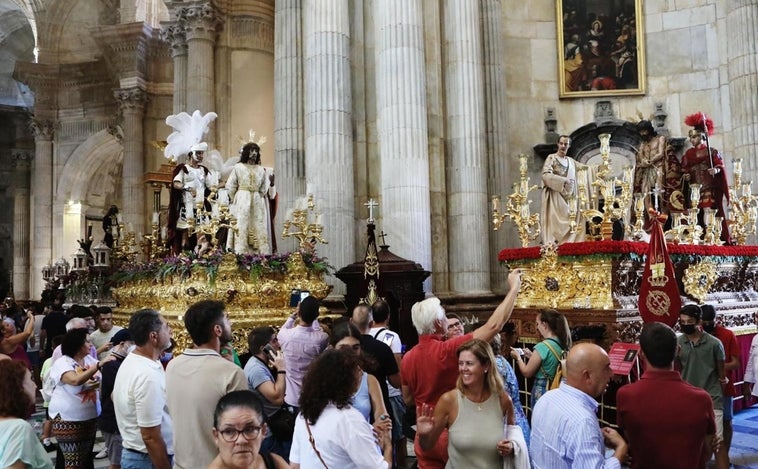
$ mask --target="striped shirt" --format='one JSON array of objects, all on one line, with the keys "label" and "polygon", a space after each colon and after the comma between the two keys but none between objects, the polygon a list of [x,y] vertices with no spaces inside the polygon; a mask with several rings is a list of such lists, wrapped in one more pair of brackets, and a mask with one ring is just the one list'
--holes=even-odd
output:
[{"label": "striped shirt", "polygon": [[605,445],[596,414],[598,404],[595,399],[583,392],[563,382],[559,388],[548,392],[538,400],[533,413],[530,451],[534,469],[593,468],[621,468],[620,463],[615,457],[605,458]]}]

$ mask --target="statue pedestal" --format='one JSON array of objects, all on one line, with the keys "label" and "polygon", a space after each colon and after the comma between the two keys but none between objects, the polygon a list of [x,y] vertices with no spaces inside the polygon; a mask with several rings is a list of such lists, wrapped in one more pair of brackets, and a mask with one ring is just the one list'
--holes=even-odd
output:
[{"label": "statue pedestal", "polygon": [[[640,285],[648,247],[647,243],[628,241],[602,241],[562,244],[555,250],[546,250],[541,253],[539,247],[505,249],[500,252],[499,259],[510,267],[523,270],[522,285],[513,316],[522,341],[535,342],[539,340],[534,319],[539,309],[550,308],[558,310],[566,315],[572,328],[577,328],[578,336],[597,341],[606,347],[617,341],[632,342],[636,340],[642,325],[638,307]],[[739,335],[756,332],[751,315],[758,307],[758,293],[755,288],[758,277],[758,246],[713,246],[672,244],[668,246],[683,302],[710,303],[717,309],[721,323]],[[669,314],[678,315],[677,310]]]},{"label": "statue pedestal", "polygon": [[283,255],[252,257],[217,251],[199,259],[173,258],[174,264],[168,264],[168,259],[160,263],[139,266],[143,269],[119,282],[112,289],[112,295],[119,305],[114,311],[114,316],[119,324],[126,326],[132,313],[143,308],[152,308],[160,311],[170,324],[177,347],[175,353],[180,352],[193,344],[183,324],[183,316],[190,305],[202,300],[216,300],[224,302],[232,324],[235,348],[239,351],[247,350],[247,337],[251,329],[262,326],[281,326],[294,309],[288,306],[292,289],[308,290],[310,294],[319,299],[326,298],[332,287],[324,282],[323,275],[327,265],[321,260],[315,260],[312,256],[298,252]]}]

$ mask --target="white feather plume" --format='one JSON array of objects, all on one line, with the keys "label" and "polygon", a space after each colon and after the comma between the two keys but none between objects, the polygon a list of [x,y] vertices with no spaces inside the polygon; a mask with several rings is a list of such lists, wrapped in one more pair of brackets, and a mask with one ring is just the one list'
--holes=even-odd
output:
[{"label": "white feather plume", "polygon": [[208,132],[210,123],[217,119],[217,114],[213,112],[209,112],[204,115],[198,110],[195,110],[191,116],[186,111],[175,115],[171,115],[166,118],[166,124],[175,130],[167,137],[167,145],[164,151],[164,156],[169,159],[173,158],[176,159],[183,158],[190,150],[192,146],[203,141],[204,134]]}]

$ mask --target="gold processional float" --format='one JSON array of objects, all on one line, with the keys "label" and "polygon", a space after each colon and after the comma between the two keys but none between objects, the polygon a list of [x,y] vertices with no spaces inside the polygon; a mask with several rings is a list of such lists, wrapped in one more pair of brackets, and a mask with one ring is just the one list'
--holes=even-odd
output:
[{"label": "gold processional float", "polygon": [[[297,199],[296,205],[284,223],[283,238],[294,237],[299,241],[299,250],[288,254],[260,256],[241,255],[216,249],[214,236],[210,236],[214,244],[209,252],[199,258],[178,258],[187,268],[170,269],[156,277],[122,281],[112,291],[113,298],[119,305],[115,316],[126,321],[132,312],[145,307],[157,308],[170,323],[179,352],[192,343],[183,323],[183,315],[190,305],[201,300],[216,300],[224,302],[231,321],[235,348],[240,351],[247,350],[247,338],[251,329],[262,326],[281,326],[292,311],[289,303],[291,290],[307,291],[317,299],[324,299],[333,288],[323,280],[329,266],[315,255],[316,242],[328,243],[322,236],[323,228],[320,215],[316,213],[313,194]],[[216,234],[220,228],[236,229],[236,221],[229,215],[228,206],[215,207],[216,201],[211,199],[212,212],[206,212],[199,203],[197,222],[189,230],[199,233]],[[156,261],[165,266],[166,259]]]},{"label": "gold processional float", "polygon": [[[529,246],[540,234],[540,217],[530,211],[528,194],[538,186],[531,186],[527,174],[527,155],[520,155],[520,180],[515,183],[502,213],[500,197],[492,197],[492,218],[493,230],[498,230],[507,218],[516,225],[522,248],[502,250],[498,259],[510,267],[522,269],[522,283],[515,307],[528,311],[546,307],[573,311],[590,323],[598,321],[598,312],[607,311],[609,324],[625,318],[639,320],[637,300],[648,243],[639,241],[643,236],[642,217],[644,209],[643,194],[632,194],[632,167],[623,168],[623,179],[617,179],[612,173],[610,162],[610,134],[601,134],[599,138],[602,161],[596,169],[592,167],[590,201],[582,184],[587,174],[577,174],[579,201],[574,196],[568,200],[570,219],[575,218],[578,209],[588,226],[586,241],[561,245]],[[751,182],[742,183],[741,159],[735,159],[729,226],[736,246],[721,246],[721,220],[712,209],[704,209],[705,230],[697,224],[698,204],[700,197],[699,184],[690,184],[691,209],[672,215],[672,227],[665,234],[682,292],[702,304],[710,294],[749,295],[734,301],[758,301],[758,294],[754,294],[758,279],[758,246],[744,246],[747,236],[756,234],[756,219],[758,215],[758,198],[751,193]],[[637,222],[626,227],[629,241],[612,241],[613,222],[624,218],[633,207]],[[605,204],[599,208],[600,195]],[[572,234],[578,228],[572,224]]]},{"label": "gold processional float", "polygon": [[239,351],[247,350],[247,336],[251,329],[262,326],[281,326],[292,311],[289,303],[292,290],[308,291],[315,298],[324,299],[332,289],[323,279],[331,268],[324,258],[316,256],[316,243],[325,243],[321,216],[316,210],[313,194],[297,199],[295,207],[287,212],[282,238],[293,237],[298,240],[298,250],[290,253],[267,255],[244,255],[217,249],[215,235],[222,228],[236,230],[236,221],[229,213],[229,207],[214,198],[210,198],[211,210],[206,210],[201,202],[196,208],[196,221],[190,226],[190,232],[211,234],[211,249],[199,256],[193,253],[166,257],[165,234],[159,231],[159,211],[154,214],[151,234],[140,238],[126,227],[119,216],[113,227],[114,246],[112,250],[102,243],[91,248],[93,263],[88,265],[88,252],[91,242],[91,227],[87,239],[73,256],[73,269],[64,258],[42,269],[48,289],[65,290],[67,304],[90,304],[111,306],[114,311],[114,322],[125,327],[132,313],[145,307],[159,310],[171,327],[177,353],[192,345],[183,323],[183,315],[191,304],[201,300],[218,300],[224,302],[231,321],[235,348]]}]

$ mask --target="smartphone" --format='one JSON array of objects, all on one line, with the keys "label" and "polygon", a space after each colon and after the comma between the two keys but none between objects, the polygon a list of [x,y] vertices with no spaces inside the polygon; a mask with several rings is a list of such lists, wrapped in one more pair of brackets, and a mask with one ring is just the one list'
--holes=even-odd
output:
[{"label": "smartphone", "polygon": [[310,296],[310,292],[306,290],[302,290],[300,293],[300,297],[299,299],[301,303],[306,297]]},{"label": "smartphone", "polygon": [[292,308],[297,307],[297,306],[301,300],[301,290],[297,289],[292,289],[291,292],[289,306]]},{"label": "smartphone", "polygon": [[264,346],[263,349],[266,354],[270,356],[276,353],[276,352],[273,346],[269,343]]}]

